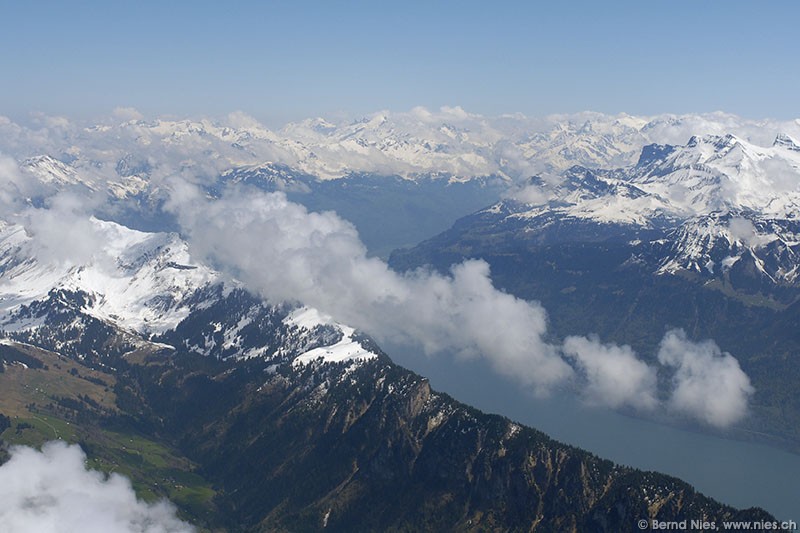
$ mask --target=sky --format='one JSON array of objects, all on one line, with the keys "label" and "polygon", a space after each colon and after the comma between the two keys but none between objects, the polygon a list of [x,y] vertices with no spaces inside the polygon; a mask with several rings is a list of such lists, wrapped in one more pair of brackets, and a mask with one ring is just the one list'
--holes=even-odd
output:
[{"label": "sky", "polygon": [[533,116],[589,110],[607,113],[653,114],[724,111],[750,118],[794,118],[800,114],[793,104],[800,85],[795,36],[800,3],[789,1],[551,2],[419,1],[385,2],[340,1],[232,2],[179,1],[169,2],[31,1],[0,0],[0,113],[17,120],[33,112],[81,117],[107,115],[116,107],[135,107],[146,115],[219,116],[240,109],[271,125],[312,116],[362,115],[384,109],[403,111],[419,105],[434,108],[457,105],[474,113],[490,115],[519,112]]}]

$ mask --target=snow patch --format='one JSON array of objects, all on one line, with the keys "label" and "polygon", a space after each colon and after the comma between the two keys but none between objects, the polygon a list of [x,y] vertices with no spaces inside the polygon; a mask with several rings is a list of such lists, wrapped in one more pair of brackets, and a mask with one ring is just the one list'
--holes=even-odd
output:
[{"label": "snow patch", "polygon": [[376,354],[363,347],[358,341],[353,339],[355,332],[354,328],[334,322],[330,316],[309,307],[302,307],[295,310],[284,319],[284,323],[291,326],[296,326],[311,331],[317,326],[324,325],[334,326],[342,332],[342,338],[334,344],[326,346],[314,348],[296,357],[291,364],[295,367],[305,365],[313,361],[320,360],[324,363],[361,362],[377,358]]}]

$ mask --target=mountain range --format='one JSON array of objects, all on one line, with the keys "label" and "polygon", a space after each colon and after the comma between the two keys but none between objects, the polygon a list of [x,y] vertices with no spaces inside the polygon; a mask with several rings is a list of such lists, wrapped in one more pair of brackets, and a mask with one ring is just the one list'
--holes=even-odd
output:
[{"label": "mountain range", "polygon": [[682,328],[696,338],[714,338],[724,350],[734,354],[754,381],[756,415],[749,419],[749,430],[764,432],[796,447],[796,406],[790,384],[796,375],[798,282],[798,171],[800,164],[796,140],[780,133],[770,147],[760,147],[731,135],[693,137],[684,145],[645,145],[636,164],[616,169],[592,169],[576,165],[559,174],[534,176],[496,203],[456,221],[450,229],[410,249],[394,251],[389,263],[402,270],[431,264],[444,271],[464,259],[478,257],[488,260],[497,285],[518,296],[543,302],[556,332],[564,336],[593,332],[608,340],[629,345],[654,360],[665,326]]},{"label": "mountain range", "polygon": [[[425,379],[392,363],[371,339],[315,310],[292,303],[272,304],[254,296],[223,275],[193,260],[178,235],[144,233],[94,219],[91,223],[113,244],[87,263],[56,267],[39,259],[23,229],[8,223],[2,230],[3,371],[0,380],[38,385],[19,393],[30,397],[23,407],[5,399],[2,407],[15,417],[3,437],[17,443],[45,438],[48,429],[81,443],[94,463],[130,471],[141,490],[172,497],[180,506],[182,516],[207,529],[254,530],[491,530],[634,531],[637,519],[772,520],[763,510],[736,511],[706,498],[676,479],[617,466],[495,415],[485,415],[431,389]],[[162,459],[148,459],[156,448]]]},{"label": "mountain range", "polygon": [[[568,383],[617,398],[608,404],[666,422],[799,449],[800,407],[792,386],[800,376],[797,335],[800,174],[800,122],[749,121],[725,114],[646,117],[583,114],[533,119],[521,116],[481,117],[458,108],[416,109],[406,113],[382,112],[360,120],[305,120],[273,131],[239,112],[219,121],[120,118],[89,125],[39,115],[26,127],[0,117],[0,289],[1,379],[15,391],[0,408],[18,419],[2,435],[13,443],[42,443],[49,430],[80,443],[100,468],[127,471],[139,492],[169,497],[200,527],[252,530],[455,530],[636,531],[636,519],[767,519],[763,510],[736,511],[698,494],[682,481],[615,465],[498,416],[485,415],[431,389],[426,379],[395,365],[367,332],[392,340],[387,323],[427,352],[449,342],[462,357],[486,357],[495,371],[535,387]],[[698,402],[680,403],[686,384],[713,382],[700,363],[724,369],[738,403],[733,413],[697,415]],[[638,380],[629,391],[608,371],[621,363]],[[690,360],[667,350],[669,341],[696,351]],[[119,437],[140,444],[134,461]],[[308,297],[321,294],[317,310]],[[374,256],[388,257],[391,270]]]}]

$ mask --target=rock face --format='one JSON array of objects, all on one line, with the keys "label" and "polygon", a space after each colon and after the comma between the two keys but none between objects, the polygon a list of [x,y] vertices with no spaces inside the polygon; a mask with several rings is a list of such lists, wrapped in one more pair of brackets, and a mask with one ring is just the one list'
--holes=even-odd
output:
[{"label": "rock face", "polygon": [[716,520],[767,516],[762,511],[734,511],[696,493],[690,486],[673,478],[620,467],[497,416],[485,415],[431,390],[426,380],[391,363],[384,355],[354,367],[340,364],[312,363],[299,370],[287,366],[269,367],[255,359],[233,365],[203,361],[182,352],[143,367],[130,368],[121,382],[125,389],[139,390],[137,410],[161,417],[156,429],[181,443],[187,455],[204,465],[206,475],[223,489],[228,517],[245,530],[274,531],[309,531],[324,528],[334,531],[635,531],[637,518]]}]

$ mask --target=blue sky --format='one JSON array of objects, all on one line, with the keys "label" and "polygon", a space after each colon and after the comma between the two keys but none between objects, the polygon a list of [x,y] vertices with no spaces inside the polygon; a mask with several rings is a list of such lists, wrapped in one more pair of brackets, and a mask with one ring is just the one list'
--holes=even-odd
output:
[{"label": "blue sky", "polygon": [[313,115],[362,114],[382,109],[406,110],[420,104],[431,108],[459,105],[472,112],[491,114],[521,112],[532,116],[586,110],[640,114],[728,111],[747,117],[795,118],[800,115],[796,102],[800,89],[800,49],[795,38],[800,12],[799,2],[700,1],[572,2],[337,2],[329,1],[245,2],[57,2],[0,0],[0,113],[17,119],[34,111],[80,117],[107,114],[117,106],[134,106],[145,114],[218,115],[240,109],[272,124]]}]

